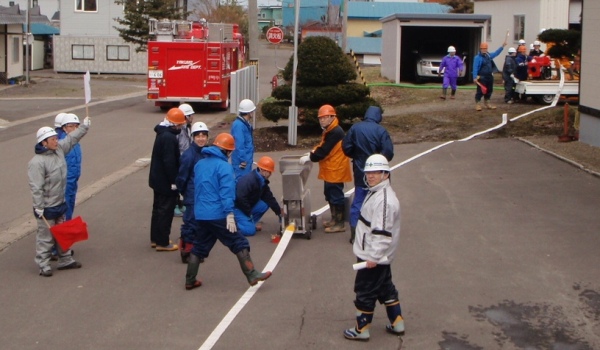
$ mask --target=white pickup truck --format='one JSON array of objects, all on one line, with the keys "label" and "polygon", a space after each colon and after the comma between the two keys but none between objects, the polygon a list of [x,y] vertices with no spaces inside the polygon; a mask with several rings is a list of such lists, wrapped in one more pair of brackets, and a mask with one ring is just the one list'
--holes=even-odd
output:
[{"label": "white pickup truck", "polygon": [[520,81],[515,88],[515,92],[526,97],[531,97],[536,101],[540,103],[551,104],[554,97],[560,91],[560,95],[569,96],[579,96],[579,80],[573,80],[565,81],[561,89],[559,80],[530,80],[528,81]]}]

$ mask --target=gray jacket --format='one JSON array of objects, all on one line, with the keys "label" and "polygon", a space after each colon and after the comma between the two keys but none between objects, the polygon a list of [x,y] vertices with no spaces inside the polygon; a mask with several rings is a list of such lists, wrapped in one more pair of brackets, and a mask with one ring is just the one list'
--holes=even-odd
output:
[{"label": "gray jacket", "polygon": [[88,132],[88,127],[83,124],[58,142],[59,146],[55,151],[49,150],[38,143],[35,147],[36,155],[28,162],[28,171],[29,183],[32,196],[34,209],[43,209],[60,205],[65,202],[65,191],[67,171],[65,156],[80,140]]}]

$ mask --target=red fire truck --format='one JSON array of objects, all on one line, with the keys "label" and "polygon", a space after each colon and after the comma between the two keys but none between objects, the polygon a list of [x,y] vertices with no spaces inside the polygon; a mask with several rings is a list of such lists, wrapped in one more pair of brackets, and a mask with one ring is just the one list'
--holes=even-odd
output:
[{"label": "red fire truck", "polygon": [[221,109],[229,108],[230,84],[231,73],[243,67],[245,59],[245,48],[243,38],[236,24],[216,24],[201,22],[162,20],[151,19],[149,24],[151,39],[148,43],[148,88],[147,99],[154,102],[156,106],[164,110],[177,106],[181,103],[207,103]]}]

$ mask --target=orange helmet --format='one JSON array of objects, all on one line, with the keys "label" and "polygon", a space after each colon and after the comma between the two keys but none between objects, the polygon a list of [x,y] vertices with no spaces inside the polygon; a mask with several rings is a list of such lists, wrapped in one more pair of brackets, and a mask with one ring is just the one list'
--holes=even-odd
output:
[{"label": "orange helmet", "polygon": [[520,45],[517,50],[520,54],[521,53],[525,54],[527,51],[527,49],[525,45]]},{"label": "orange helmet", "polygon": [[336,112],[334,108],[330,105],[324,105],[318,109],[318,117],[333,116],[331,115],[336,116]]},{"label": "orange helmet", "polygon": [[271,158],[267,156],[264,156],[259,159],[257,163],[257,167],[263,170],[273,173],[275,169],[275,164],[272,158]]},{"label": "orange helmet", "polygon": [[235,149],[235,143],[234,139],[232,135],[228,133],[219,133],[221,134],[217,135],[213,143],[213,145],[217,146],[220,148],[225,150],[232,151]]},{"label": "orange helmet", "polygon": [[171,108],[168,112],[166,118],[168,121],[172,123],[177,125],[186,123],[184,112],[180,110],[182,109],[176,108]]},{"label": "orange helmet", "polygon": [[488,49],[488,43],[486,42],[482,42],[480,45],[480,49]]}]

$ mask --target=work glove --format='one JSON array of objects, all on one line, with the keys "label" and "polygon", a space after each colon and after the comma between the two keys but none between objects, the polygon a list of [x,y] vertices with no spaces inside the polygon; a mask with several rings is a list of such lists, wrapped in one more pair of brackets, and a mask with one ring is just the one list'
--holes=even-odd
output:
[{"label": "work glove", "polygon": [[233,233],[237,232],[237,229],[235,221],[234,214],[233,213],[229,213],[226,218],[226,224],[227,230]]},{"label": "work glove", "polygon": [[91,125],[91,118],[89,117],[85,117],[83,123],[86,127],[90,127]]},{"label": "work glove", "polygon": [[511,77],[515,83],[519,83],[520,80],[513,75],[515,74],[511,74]]},{"label": "work glove", "polygon": [[299,162],[300,165],[304,165],[305,163],[310,161],[310,153],[307,153],[300,157]]},{"label": "work glove", "polygon": [[247,164],[246,162],[242,162],[241,164],[240,162],[239,168],[241,169],[245,169]]},{"label": "work glove", "polygon": [[177,191],[177,186],[175,184],[171,184],[171,190],[173,191]]},{"label": "work glove", "polygon": [[38,218],[42,218],[42,217],[44,214],[44,209],[40,209],[34,208],[34,211],[35,213]]}]

